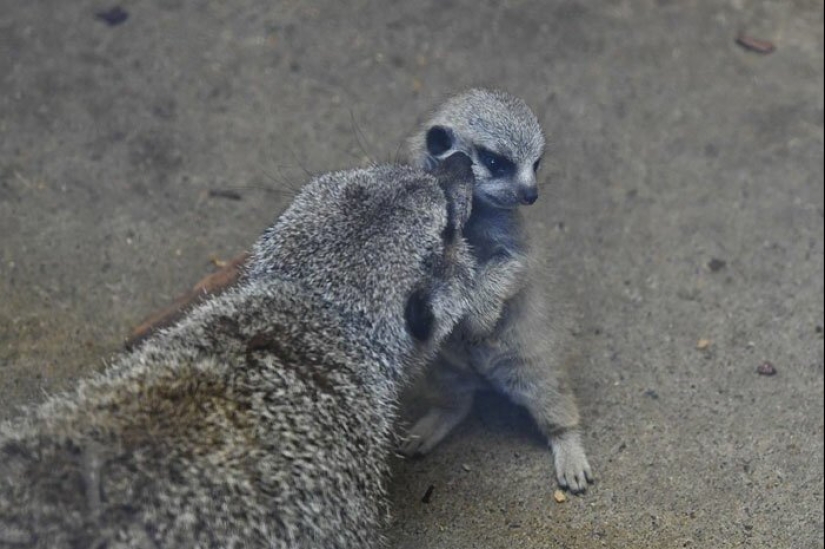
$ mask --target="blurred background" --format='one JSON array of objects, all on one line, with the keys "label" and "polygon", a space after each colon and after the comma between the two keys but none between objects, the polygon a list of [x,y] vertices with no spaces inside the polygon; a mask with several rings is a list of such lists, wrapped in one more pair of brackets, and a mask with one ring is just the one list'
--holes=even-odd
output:
[{"label": "blurred background", "polygon": [[551,455],[523,413],[492,394],[482,399],[474,416],[428,459],[394,462],[392,547],[400,549],[711,548],[823,548],[823,6],[821,1],[523,0],[279,1],[249,0],[42,1],[0,2],[0,419],[104,365],[135,325],[252,243],[312,173],[398,159],[406,139],[441,100],[470,86],[498,87],[521,97],[535,109],[549,140],[539,202],[527,211],[536,243],[552,250],[570,279],[570,292],[583,311],[587,360],[573,375],[586,427],[585,442],[599,482],[585,495],[557,504]]}]

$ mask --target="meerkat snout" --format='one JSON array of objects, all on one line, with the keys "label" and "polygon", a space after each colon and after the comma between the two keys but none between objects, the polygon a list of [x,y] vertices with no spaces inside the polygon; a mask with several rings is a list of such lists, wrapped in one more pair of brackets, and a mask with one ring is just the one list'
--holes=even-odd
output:
[{"label": "meerkat snout", "polygon": [[[434,173],[445,195],[447,210],[447,222],[441,236],[446,244],[452,244],[459,238],[464,226],[470,217],[474,177],[472,169],[472,160],[461,151],[452,154],[438,166]],[[426,290],[417,289],[408,297],[405,309],[405,321],[410,334],[418,341],[422,343],[428,342],[436,331],[436,315],[433,308],[432,297]]]},{"label": "meerkat snout", "polygon": [[537,201],[538,197],[538,188],[534,183],[532,186],[528,186],[522,187],[519,191],[519,197],[522,204],[527,205],[532,205]]}]

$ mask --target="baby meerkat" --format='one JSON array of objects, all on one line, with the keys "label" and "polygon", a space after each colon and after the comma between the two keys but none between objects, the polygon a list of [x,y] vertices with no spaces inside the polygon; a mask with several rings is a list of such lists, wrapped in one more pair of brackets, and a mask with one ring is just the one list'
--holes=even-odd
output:
[{"label": "baby meerkat", "polygon": [[578,408],[566,379],[566,366],[576,358],[572,332],[572,315],[562,291],[531,247],[519,206],[533,204],[538,198],[537,175],[546,143],[536,116],[522,100],[502,92],[474,89],[448,100],[410,141],[411,162],[425,170],[435,170],[442,160],[459,150],[472,157],[475,181],[472,214],[463,232],[480,264],[479,280],[470,314],[447,340],[431,371],[438,403],[412,427],[401,449],[406,455],[426,454],[468,415],[480,380],[485,380],[516,403],[527,408],[552,447],[559,485],[574,492],[584,491],[593,476],[580,438]]},{"label": "baby meerkat", "polygon": [[159,333],[72,392],[55,398],[0,427],[0,548],[75,549],[372,549],[384,546],[380,530],[386,522],[385,481],[398,393],[405,381],[434,357],[438,345],[466,311],[477,265],[461,233],[472,203],[471,159],[457,153],[434,176],[409,167],[388,166],[328,174],[312,180],[257,243],[246,278],[237,286],[196,308],[177,325]]}]

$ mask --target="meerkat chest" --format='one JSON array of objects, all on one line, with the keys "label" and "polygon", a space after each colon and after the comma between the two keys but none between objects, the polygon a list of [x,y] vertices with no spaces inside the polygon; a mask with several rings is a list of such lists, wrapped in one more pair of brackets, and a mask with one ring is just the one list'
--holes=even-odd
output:
[{"label": "meerkat chest", "polygon": [[474,204],[472,214],[464,230],[464,236],[472,247],[474,255],[479,262],[483,263],[500,256],[524,254],[525,244],[521,224],[514,212],[509,211],[478,207]]}]

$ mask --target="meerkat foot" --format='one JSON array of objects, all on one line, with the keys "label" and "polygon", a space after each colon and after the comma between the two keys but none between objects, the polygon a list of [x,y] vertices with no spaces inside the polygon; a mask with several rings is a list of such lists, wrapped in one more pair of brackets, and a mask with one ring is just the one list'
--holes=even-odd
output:
[{"label": "meerkat foot", "polygon": [[399,450],[402,455],[409,457],[413,457],[426,455],[449,435],[467,416],[471,408],[471,401],[457,408],[434,407],[410,429]]},{"label": "meerkat foot", "polygon": [[593,473],[582,444],[580,434],[575,431],[569,431],[551,437],[550,444],[554,454],[555,469],[558,481],[561,487],[569,490],[573,493],[581,493],[585,491],[589,484],[593,482]]}]

